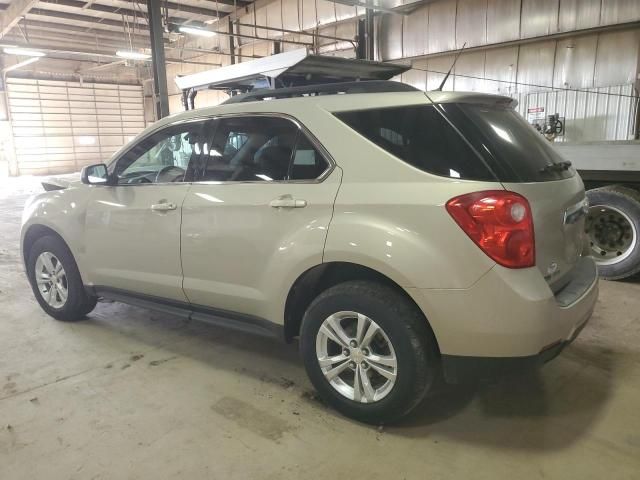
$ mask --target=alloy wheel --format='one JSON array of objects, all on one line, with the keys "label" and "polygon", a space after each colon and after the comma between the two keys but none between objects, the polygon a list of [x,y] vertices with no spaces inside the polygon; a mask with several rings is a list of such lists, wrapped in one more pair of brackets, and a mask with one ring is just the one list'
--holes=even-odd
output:
[{"label": "alloy wheel", "polygon": [[398,368],[395,351],[387,335],[379,325],[367,316],[360,313],[349,311],[341,311],[333,314],[324,320],[316,336],[316,354],[319,365],[325,378],[334,389],[346,398],[361,403],[371,403],[381,400],[391,392],[396,381]]},{"label": "alloy wheel", "polygon": [[67,300],[68,296],[68,286],[66,273],[61,262],[52,252],[43,252],[37,258],[35,264],[35,280],[40,294],[46,303],[50,306],[57,309],[63,307]]}]

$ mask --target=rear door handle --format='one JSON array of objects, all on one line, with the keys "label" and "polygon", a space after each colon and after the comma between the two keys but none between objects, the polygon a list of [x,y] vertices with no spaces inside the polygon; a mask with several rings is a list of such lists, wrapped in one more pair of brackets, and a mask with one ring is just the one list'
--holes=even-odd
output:
[{"label": "rear door handle", "polygon": [[307,206],[306,200],[296,199],[290,196],[284,196],[275,199],[270,202],[269,205],[274,208],[303,208]]},{"label": "rear door handle", "polygon": [[154,211],[164,212],[174,210],[177,208],[177,204],[170,202],[161,202],[163,203],[153,204],[151,206],[151,210]]}]

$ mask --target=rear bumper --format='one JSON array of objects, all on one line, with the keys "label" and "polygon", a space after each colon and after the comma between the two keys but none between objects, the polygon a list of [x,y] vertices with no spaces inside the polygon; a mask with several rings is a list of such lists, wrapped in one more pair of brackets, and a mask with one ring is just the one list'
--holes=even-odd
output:
[{"label": "rear bumper", "polygon": [[590,257],[583,257],[575,268],[572,281],[559,292],[553,293],[537,268],[514,270],[496,266],[471,287],[467,289],[441,290],[425,290],[415,289],[410,292],[429,320],[439,345],[446,377],[452,382],[467,378],[493,377],[542,364],[559,354],[563,348],[575,338],[591,316],[598,296],[598,282],[596,265]]},{"label": "rear bumper", "polygon": [[588,322],[588,318],[577,329],[569,340],[561,341],[547,347],[537,354],[523,357],[476,357],[449,355],[442,355],[442,368],[445,381],[450,384],[470,383],[495,379],[533,370],[554,359],[573,341]]}]

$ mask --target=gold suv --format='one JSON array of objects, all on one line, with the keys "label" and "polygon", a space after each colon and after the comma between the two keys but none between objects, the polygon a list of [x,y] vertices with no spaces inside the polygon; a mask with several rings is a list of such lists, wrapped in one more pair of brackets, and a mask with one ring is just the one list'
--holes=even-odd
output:
[{"label": "gold suv", "polygon": [[77,320],[91,311],[101,297],[157,309],[226,326],[278,336],[287,342],[297,337],[310,380],[329,404],[348,416],[367,422],[393,421],[407,413],[421,401],[439,374],[449,382],[478,379],[537,365],[553,357],[576,336],[591,315],[598,293],[596,267],[584,248],[585,194],[582,182],[573,167],[515,113],[510,97],[446,92],[422,92],[397,82],[373,82],[258,92],[236,97],[221,106],[190,111],[158,121],[117,153],[110,163],[85,167],[79,182],[46,182],[48,191],[31,198],[24,211],[22,241],[25,265],[36,299],[48,314],[62,320]]}]

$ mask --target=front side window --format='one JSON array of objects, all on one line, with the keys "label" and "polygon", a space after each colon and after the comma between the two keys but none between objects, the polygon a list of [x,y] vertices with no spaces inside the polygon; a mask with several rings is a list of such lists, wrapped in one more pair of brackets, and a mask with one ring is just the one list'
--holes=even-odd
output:
[{"label": "front side window", "polygon": [[113,172],[118,184],[167,183],[189,181],[189,166],[201,162],[201,158],[208,149],[207,142],[211,140],[207,137],[212,134],[211,121],[197,121],[167,127],[151,135],[135,145],[116,162]]},{"label": "front side window", "polygon": [[336,117],[373,143],[403,161],[423,171],[446,177],[478,180],[495,181],[494,177],[483,161],[466,143],[458,133],[432,105],[416,105],[399,107],[370,109],[335,113]]}]

